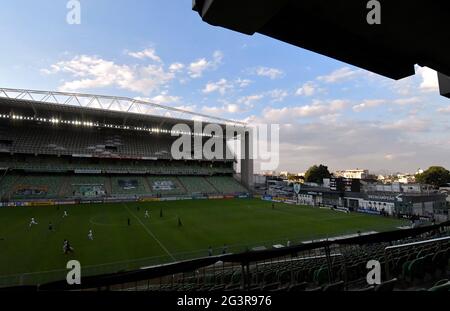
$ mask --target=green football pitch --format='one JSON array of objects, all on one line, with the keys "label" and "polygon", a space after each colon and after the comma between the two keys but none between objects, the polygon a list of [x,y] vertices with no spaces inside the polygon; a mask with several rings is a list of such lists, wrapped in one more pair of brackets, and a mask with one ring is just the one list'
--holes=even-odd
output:
[{"label": "green football pitch", "polygon": [[[41,283],[65,278],[67,262],[72,259],[80,261],[82,268],[82,275],[89,275],[115,272],[199,257],[207,256],[209,247],[213,248],[215,254],[221,254],[225,245],[228,252],[238,252],[258,246],[270,247],[276,244],[284,244],[288,241],[293,243],[360,232],[393,230],[405,224],[403,221],[384,217],[353,213],[348,214],[331,210],[283,204],[277,204],[273,210],[272,203],[254,199],[241,200],[199,200],[160,202],[100,204],[68,206],[0,208],[0,286]],[[73,254],[67,255],[63,253],[63,239],[69,240],[74,250]],[[32,216],[37,221],[37,225],[29,226]],[[89,229],[93,231],[94,239],[88,240]],[[53,225],[53,231],[48,230],[50,221]],[[68,213],[68,217],[63,217],[65,209]],[[150,217],[145,216],[147,210]]]}]

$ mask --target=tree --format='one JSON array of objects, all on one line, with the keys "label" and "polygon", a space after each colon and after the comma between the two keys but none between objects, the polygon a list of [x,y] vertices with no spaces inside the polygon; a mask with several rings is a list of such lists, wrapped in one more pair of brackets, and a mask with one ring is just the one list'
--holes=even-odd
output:
[{"label": "tree", "polygon": [[437,166],[433,166],[428,169],[422,173],[416,175],[416,181],[423,184],[428,184],[437,187],[445,186],[446,184],[450,183],[450,172],[446,169],[443,167]]},{"label": "tree", "polygon": [[330,178],[331,176],[330,172],[328,171],[328,167],[323,165],[315,165],[311,167],[310,167],[306,173],[305,176],[305,181],[308,182],[312,182],[320,184],[322,184],[324,178]]}]

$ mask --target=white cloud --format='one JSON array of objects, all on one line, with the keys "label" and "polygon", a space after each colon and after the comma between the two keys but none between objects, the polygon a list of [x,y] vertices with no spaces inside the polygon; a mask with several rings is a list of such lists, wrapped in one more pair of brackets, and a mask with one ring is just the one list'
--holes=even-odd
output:
[{"label": "white cloud", "polygon": [[203,113],[215,116],[220,116],[226,113],[228,114],[232,114],[244,111],[240,108],[240,106],[236,104],[225,104],[224,106],[220,107],[209,107],[205,106],[201,109]]},{"label": "white cloud", "polygon": [[414,104],[421,103],[422,100],[418,97],[411,97],[407,98],[403,98],[397,99],[393,101],[394,104],[403,106],[404,105],[410,105]]},{"label": "white cloud", "polygon": [[276,68],[262,67],[263,66],[256,68],[255,73],[256,75],[264,77],[267,77],[273,80],[282,77],[284,74],[285,73],[281,70]]},{"label": "white cloud", "polygon": [[317,79],[324,82],[329,83],[336,83],[340,82],[347,81],[363,73],[364,72],[360,69],[352,69],[349,67],[345,67],[338,69],[327,75],[321,76],[320,75]]},{"label": "white cloud", "polygon": [[172,72],[178,72],[184,69],[184,64],[180,63],[174,63],[169,66],[169,70]]},{"label": "white cloud", "polygon": [[159,104],[172,104],[177,103],[179,102],[181,98],[177,96],[175,96],[169,95],[167,91],[163,91],[162,93],[158,95],[151,98],[151,101],[156,103]]},{"label": "white cloud", "polygon": [[193,78],[199,78],[203,76],[204,71],[214,69],[218,67],[222,62],[223,58],[223,53],[220,51],[215,51],[213,54],[213,59],[209,61],[205,58],[198,59],[198,60],[193,62],[189,65],[189,69],[188,72],[190,77]]},{"label": "white cloud", "polygon": [[[301,172],[307,170],[311,165],[321,163],[329,166],[331,170],[343,169],[351,167],[357,167],[366,168],[374,172],[381,169],[391,171],[415,172],[418,167],[427,167],[436,163],[450,167],[450,148],[448,134],[440,141],[432,142],[428,139],[428,133],[408,131],[401,127],[395,126],[388,126],[389,123],[378,123],[345,119],[338,122],[331,122],[322,119],[304,120],[300,118],[292,119],[284,119],[280,123],[280,166],[277,170],[288,170],[292,172]],[[251,117],[246,120],[253,123],[276,123],[266,114],[262,114],[261,117]]]},{"label": "white cloud", "polygon": [[401,153],[391,154],[386,154],[383,158],[389,161],[398,160],[402,158],[409,159],[415,157],[417,154],[417,152],[409,152],[405,153]]},{"label": "white cloud", "polygon": [[450,106],[446,106],[448,107],[439,108],[438,107],[437,112],[446,114],[450,114]]},{"label": "white cloud", "polygon": [[223,94],[224,96],[228,89],[229,90],[233,89],[233,84],[228,82],[226,79],[222,79],[216,82],[211,82],[207,83],[202,92],[206,94],[207,94],[215,92],[219,92],[222,96]]},{"label": "white cloud", "polygon": [[146,58],[150,59],[156,62],[160,62],[162,61],[161,59],[156,53],[155,49],[151,48],[149,48],[142,51],[136,52],[129,52],[128,55],[135,58],[142,60]]},{"label": "white cloud", "polygon": [[238,105],[239,104],[242,104],[251,107],[253,107],[254,103],[260,100],[265,96],[261,94],[254,94],[256,95],[251,95],[242,97],[237,100]]},{"label": "white cloud", "polygon": [[277,89],[267,92],[267,95],[271,97],[272,98],[272,102],[283,102],[285,98],[289,96],[289,93],[285,90],[280,89]]},{"label": "white cloud", "polygon": [[144,66],[133,66],[117,64],[112,61],[102,59],[96,56],[81,55],[67,61],[61,61],[51,66],[48,72],[53,74],[56,73],[65,73],[71,75],[73,80],[67,81],[58,88],[62,91],[76,91],[107,87],[115,87],[141,93],[147,95],[152,93],[167,85],[175,77],[174,73],[166,72],[161,64]]},{"label": "white cloud", "polygon": [[248,86],[252,83],[252,81],[248,79],[244,79],[238,78],[235,82],[240,88],[244,88]]},{"label": "white cloud", "polygon": [[371,108],[377,107],[386,103],[386,100],[380,99],[376,99],[372,100],[365,100],[363,101],[359,104],[353,106],[353,110],[356,112],[360,112],[366,109]]},{"label": "white cloud", "polygon": [[316,85],[312,82],[308,82],[306,83],[296,91],[296,95],[301,96],[306,96],[308,97],[314,95],[316,91]]},{"label": "white cloud", "polygon": [[439,90],[439,86],[438,79],[436,71],[427,67],[417,67],[416,72],[420,77],[422,81],[421,80],[420,88],[421,90],[426,92],[433,91],[437,91]]},{"label": "white cloud", "polygon": [[430,130],[431,125],[429,120],[427,120],[415,117],[416,116],[412,116],[405,119],[401,119],[391,123],[384,123],[379,126],[382,129],[407,131],[412,132],[425,132]]},{"label": "white cloud", "polygon": [[273,108],[266,108],[263,113],[269,121],[274,122],[278,122],[283,123],[295,121],[299,118],[333,115],[338,112],[343,110],[348,104],[348,102],[343,100],[333,100],[328,102],[316,101],[309,105],[299,106],[295,107]]},{"label": "white cloud", "polygon": [[241,79],[239,78],[233,81],[229,81],[223,78],[218,81],[214,82],[208,82],[205,86],[202,91],[203,93],[208,94],[215,92],[219,92],[222,95],[226,95],[227,91],[232,90],[236,88],[242,88],[240,89],[247,87],[253,81],[245,79]]},{"label": "white cloud", "polygon": [[364,100],[359,104],[353,106],[353,110],[356,112],[360,112],[367,109],[377,107],[388,104],[392,104],[400,106],[412,105],[414,104],[421,103],[422,100],[418,97],[410,97],[408,98],[401,98],[393,100],[379,99],[370,99]]}]

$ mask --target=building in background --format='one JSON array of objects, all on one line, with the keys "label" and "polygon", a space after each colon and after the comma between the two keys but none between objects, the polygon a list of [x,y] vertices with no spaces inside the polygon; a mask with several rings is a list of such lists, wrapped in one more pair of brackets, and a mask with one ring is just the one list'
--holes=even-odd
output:
[{"label": "building in background", "polygon": [[398,174],[397,177],[398,182],[404,184],[414,184],[416,181],[415,175],[407,174]]},{"label": "building in background", "polygon": [[342,178],[324,179],[323,185],[315,185],[303,184],[297,198],[298,204],[332,208],[358,212],[382,215],[413,216],[421,217],[432,220],[445,221],[449,219],[448,206],[447,201],[448,195],[443,191],[434,190],[431,186],[419,184],[405,184],[397,182],[389,184],[385,184],[378,182],[369,180]]},{"label": "building in background", "polygon": [[334,175],[337,177],[340,177],[352,179],[365,179],[369,178],[369,171],[365,169],[350,169],[352,170],[348,170],[336,171]]}]

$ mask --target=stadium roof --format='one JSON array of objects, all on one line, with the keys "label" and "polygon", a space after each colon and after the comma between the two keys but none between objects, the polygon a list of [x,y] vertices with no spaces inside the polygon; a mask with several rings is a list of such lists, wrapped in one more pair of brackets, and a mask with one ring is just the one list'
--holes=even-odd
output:
[{"label": "stadium roof", "polygon": [[441,73],[439,77],[440,89],[442,95],[450,98],[450,21],[449,17],[450,1],[418,1],[410,0],[378,1],[381,5],[381,24],[371,25],[367,22],[369,0],[199,0],[193,0],[193,9],[198,12],[203,20],[212,25],[219,26],[250,35],[258,33],[331,57],[393,79],[400,79],[415,74],[415,65],[427,66]]},{"label": "stadium roof", "polygon": [[76,118],[82,121],[108,121],[108,123],[117,123],[121,125],[125,125],[154,124],[160,126],[164,125],[168,127],[180,123],[187,124],[192,126],[195,121],[200,121],[206,124],[210,123],[240,127],[245,127],[246,123],[193,112],[157,104],[146,101],[123,97],[47,91],[42,91],[18,89],[0,88],[0,114],[9,114],[13,113],[17,115],[31,116],[43,118]]}]

